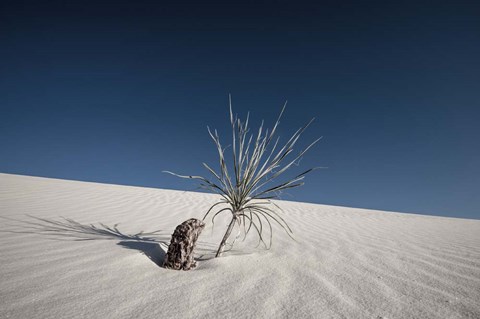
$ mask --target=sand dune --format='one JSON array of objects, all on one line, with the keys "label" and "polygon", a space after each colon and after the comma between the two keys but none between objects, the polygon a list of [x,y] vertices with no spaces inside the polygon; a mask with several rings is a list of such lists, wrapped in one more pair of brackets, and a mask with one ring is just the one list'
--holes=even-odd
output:
[{"label": "sand dune", "polygon": [[255,234],[219,259],[212,258],[226,225],[226,219],[217,221],[213,231],[210,223],[200,237],[197,249],[198,269],[186,272],[167,270],[160,267],[171,233],[178,224],[191,217],[201,218],[206,210],[216,199],[215,195],[168,190],[133,187],[0,174],[0,318],[329,318],[480,318],[480,221],[378,211],[281,201],[287,219],[298,241],[293,241],[279,228],[274,229],[273,249],[254,248],[257,240]]}]

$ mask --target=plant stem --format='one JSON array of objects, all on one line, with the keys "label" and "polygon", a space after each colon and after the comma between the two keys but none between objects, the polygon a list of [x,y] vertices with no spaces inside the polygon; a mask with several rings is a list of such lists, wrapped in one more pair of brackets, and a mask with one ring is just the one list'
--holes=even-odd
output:
[{"label": "plant stem", "polygon": [[235,213],[234,213],[231,221],[223,238],[217,251],[215,258],[219,257],[223,252],[224,248],[225,245],[234,227],[237,218]]}]

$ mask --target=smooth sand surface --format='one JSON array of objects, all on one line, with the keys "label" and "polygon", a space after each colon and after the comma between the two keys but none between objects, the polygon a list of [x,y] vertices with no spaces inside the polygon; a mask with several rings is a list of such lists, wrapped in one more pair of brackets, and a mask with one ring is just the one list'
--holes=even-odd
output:
[{"label": "smooth sand surface", "polygon": [[178,224],[191,217],[201,218],[209,206],[217,199],[216,195],[157,189],[113,185],[0,174],[0,318],[312,318],[480,318],[480,221],[388,212],[282,201],[276,202],[285,209],[285,216],[298,241],[291,240],[281,228],[275,227],[273,247],[269,250],[255,247],[258,237],[251,231],[250,237],[220,258],[212,258],[229,220],[225,218],[217,220],[213,232],[210,222],[201,235],[197,248],[198,267],[191,271],[172,271],[160,267],[171,234]]}]

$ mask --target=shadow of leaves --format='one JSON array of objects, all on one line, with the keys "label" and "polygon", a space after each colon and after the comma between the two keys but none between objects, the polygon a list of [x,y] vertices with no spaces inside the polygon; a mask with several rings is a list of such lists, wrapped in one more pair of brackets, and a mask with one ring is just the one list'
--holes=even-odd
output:
[{"label": "shadow of leaves", "polygon": [[112,226],[109,226],[103,223],[93,224],[83,224],[69,218],[60,217],[57,219],[44,218],[28,215],[28,220],[22,220],[4,217],[1,218],[15,223],[17,230],[11,230],[1,229],[2,232],[29,234],[37,234],[46,235],[53,239],[59,240],[76,241],[107,240],[121,240],[116,244],[124,248],[139,251],[161,268],[165,257],[170,235],[161,230],[146,232],[142,231],[137,233],[131,234],[122,232],[118,227],[118,223]]}]

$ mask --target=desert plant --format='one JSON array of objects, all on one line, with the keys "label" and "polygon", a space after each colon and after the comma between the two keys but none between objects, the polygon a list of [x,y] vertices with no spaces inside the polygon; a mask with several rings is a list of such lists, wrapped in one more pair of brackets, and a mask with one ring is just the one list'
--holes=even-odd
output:
[{"label": "desert plant", "polygon": [[[303,185],[304,176],[316,168],[311,168],[285,181],[274,183],[283,173],[297,163],[310,148],[322,138],[318,138],[294,156],[289,156],[294,150],[293,148],[306,128],[311,124],[314,118],[305,125],[297,130],[283,146],[279,147],[279,136],[274,140],[275,134],[286,106],[284,105],[271,131],[265,130],[263,120],[256,134],[249,134],[249,113],[244,123],[238,117],[233,115],[231,100],[229,98],[230,114],[230,121],[232,129],[232,142],[231,146],[232,156],[231,165],[227,164],[225,153],[226,148],[222,147],[219,136],[216,130],[212,131],[207,127],[209,133],[217,148],[219,159],[220,170],[217,172],[204,162],[203,166],[215,177],[215,182],[202,176],[180,175],[169,171],[165,172],[181,178],[200,180],[200,187],[219,194],[222,198],[208,209],[203,219],[212,214],[212,223],[214,223],[215,217],[223,212],[230,212],[232,216],[231,220],[216,253],[216,257],[221,255],[236,223],[240,226],[243,224],[244,240],[251,229],[255,229],[259,237],[259,244],[263,243],[268,250],[272,246],[272,220],[280,225],[292,239],[293,232],[287,223],[274,208],[284,211],[271,200],[278,197],[282,191]],[[264,239],[264,225],[265,221],[270,233],[269,246]]]}]

